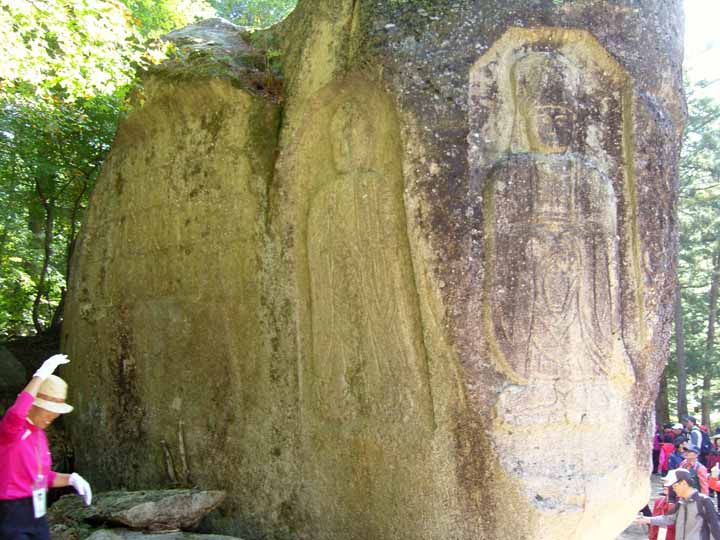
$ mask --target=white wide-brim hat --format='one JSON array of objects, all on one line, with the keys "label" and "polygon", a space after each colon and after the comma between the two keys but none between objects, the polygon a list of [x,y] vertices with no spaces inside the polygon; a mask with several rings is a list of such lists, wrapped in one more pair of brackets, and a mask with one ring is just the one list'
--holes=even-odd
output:
[{"label": "white wide-brim hat", "polygon": [[674,469],[669,471],[665,477],[663,481],[663,487],[670,487],[676,483],[682,481],[690,482],[690,475],[688,471],[684,469],[678,468],[680,469]]},{"label": "white wide-brim hat", "polygon": [[58,376],[50,375],[43,383],[38,392],[37,396],[34,401],[33,405],[48,411],[60,414],[66,414],[73,411],[73,407],[65,402],[67,395],[68,384]]}]

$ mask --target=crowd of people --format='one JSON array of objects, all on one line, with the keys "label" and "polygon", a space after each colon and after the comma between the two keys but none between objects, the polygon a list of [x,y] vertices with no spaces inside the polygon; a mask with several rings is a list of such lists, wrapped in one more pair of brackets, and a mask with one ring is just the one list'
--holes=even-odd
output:
[{"label": "crowd of people", "polygon": [[708,427],[697,423],[696,417],[688,416],[683,419],[683,423],[667,424],[657,427],[653,443],[653,459],[654,473],[665,475],[670,470],[678,468],[683,460],[688,446],[697,448],[696,461],[708,471],[720,462],[720,427],[717,428],[714,435],[710,435]]},{"label": "crowd of people", "polygon": [[720,519],[711,498],[712,494],[717,497],[718,511],[720,508],[720,428],[711,436],[707,426],[699,425],[695,417],[686,416],[682,423],[668,424],[657,427],[653,447],[653,472],[663,476],[663,491],[651,510],[647,506],[644,510],[645,517],[639,517],[635,522],[649,525],[649,540],[701,540],[720,539]]}]

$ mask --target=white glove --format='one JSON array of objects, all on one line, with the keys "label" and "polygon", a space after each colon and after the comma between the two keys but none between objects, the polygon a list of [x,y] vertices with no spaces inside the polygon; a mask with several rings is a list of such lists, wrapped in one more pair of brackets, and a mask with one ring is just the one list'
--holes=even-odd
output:
[{"label": "white glove", "polygon": [[56,354],[45,360],[41,367],[34,373],[34,377],[38,377],[44,380],[51,375],[52,375],[59,365],[69,363],[70,361],[65,354]]},{"label": "white glove", "polygon": [[716,478],[720,477],[720,468],[717,463],[711,468],[711,475],[712,477],[718,479]]},{"label": "white glove", "polygon": [[75,472],[70,475],[69,481],[70,485],[74,487],[77,492],[83,499],[86,505],[90,505],[92,501],[92,493],[91,488],[88,482]]}]

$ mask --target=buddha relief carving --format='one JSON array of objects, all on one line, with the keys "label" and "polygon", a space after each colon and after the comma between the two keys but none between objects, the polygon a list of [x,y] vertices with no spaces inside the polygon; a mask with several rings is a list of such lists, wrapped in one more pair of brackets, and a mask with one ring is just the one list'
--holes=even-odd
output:
[{"label": "buddha relief carving", "polygon": [[[324,408],[323,415],[331,418],[364,417],[382,417],[422,406],[428,392],[423,370],[425,362],[421,341],[418,309],[405,222],[400,171],[382,163],[380,141],[361,103],[351,99],[339,106],[331,121],[328,144],[332,147],[333,170],[331,178],[325,179],[311,196],[307,227],[307,250],[311,300],[312,334],[312,383],[321,398],[315,401]],[[399,406],[394,413],[390,404]]]},{"label": "buddha relief carving", "polygon": [[514,151],[519,152],[559,153],[570,151],[576,136],[576,112],[578,108],[577,95],[580,89],[580,79],[576,69],[561,55],[556,52],[531,52],[514,64],[510,71],[515,108],[514,135]]},{"label": "buddha relief carving", "polygon": [[486,312],[486,325],[494,335],[500,363],[524,380],[551,380],[563,378],[579,382],[606,373],[614,352],[613,335],[616,331],[617,284],[615,195],[610,178],[594,165],[591,157],[584,154],[584,126],[577,122],[586,103],[580,101],[582,79],[577,67],[556,51],[530,51],[515,62],[510,71],[514,117],[510,150],[490,170],[486,193],[492,201],[492,210],[486,218],[486,233],[492,244],[491,260],[487,291],[491,306]]}]

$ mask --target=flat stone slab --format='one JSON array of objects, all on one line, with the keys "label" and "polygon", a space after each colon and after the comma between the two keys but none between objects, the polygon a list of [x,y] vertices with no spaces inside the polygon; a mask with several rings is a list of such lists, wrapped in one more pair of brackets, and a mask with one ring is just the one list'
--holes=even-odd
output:
[{"label": "flat stone slab", "polygon": [[183,532],[150,534],[143,532],[124,529],[103,529],[94,532],[87,540],[243,540],[239,538],[221,535],[207,534],[199,534]]},{"label": "flat stone slab", "polygon": [[132,492],[118,491],[97,494],[90,508],[83,506],[82,500],[74,495],[65,496],[52,506],[49,512],[50,523],[87,523],[95,525],[108,524],[122,525],[136,530],[165,531],[196,527],[203,517],[219,506],[226,497],[225,491],[207,491],[188,489],[144,491]]}]

